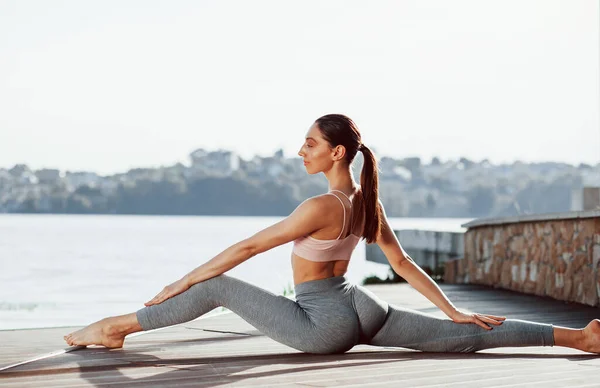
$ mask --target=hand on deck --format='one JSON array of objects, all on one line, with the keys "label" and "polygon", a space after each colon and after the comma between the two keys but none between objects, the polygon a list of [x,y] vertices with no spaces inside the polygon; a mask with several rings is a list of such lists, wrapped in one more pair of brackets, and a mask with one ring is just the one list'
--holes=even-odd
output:
[{"label": "hand on deck", "polygon": [[190,287],[186,279],[181,279],[167,286],[158,294],[154,298],[149,301],[145,303],[145,306],[149,306],[159,304],[168,299],[181,293],[185,291]]},{"label": "hand on deck", "polygon": [[471,313],[466,313],[458,310],[450,316],[453,322],[458,323],[473,323],[478,325],[487,330],[492,330],[492,327],[489,325],[494,325],[498,326],[502,324],[506,317],[485,314]]}]

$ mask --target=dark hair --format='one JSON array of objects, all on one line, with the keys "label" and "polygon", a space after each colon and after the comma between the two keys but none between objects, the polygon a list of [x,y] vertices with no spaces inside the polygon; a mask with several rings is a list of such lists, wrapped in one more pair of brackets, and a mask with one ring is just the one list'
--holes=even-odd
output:
[{"label": "dark hair", "polygon": [[360,177],[361,190],[365,215],[365,223],[362,235],[368,243],[372,243],[376,241],[381,231],[382,219],[382,210],[378,200],[379,196],[378,168],[377,161],[374,155],[362,142],[360,133],[356,125],[349,117],[339,114],[330,114],[321,117],[315,121],[325,140],[329,142],[332,147],[340,145],[344,146],[346,150],[346,154],[345,158],[350,165],[358,152],[362,152],[364,161]]}]

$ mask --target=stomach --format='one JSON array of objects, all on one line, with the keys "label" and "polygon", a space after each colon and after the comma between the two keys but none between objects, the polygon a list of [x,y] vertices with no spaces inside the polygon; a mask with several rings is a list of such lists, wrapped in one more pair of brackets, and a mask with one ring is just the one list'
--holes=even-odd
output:
[{"label": "stomach", "polygon": [[292,253],[292,259],[291,257],[292,264],[294,283],[296,285],[307,281],[324,279],[334,277],[342,276],[346,274],[350,260],[340,260],[324,262],[314,262],[303,258]]}]

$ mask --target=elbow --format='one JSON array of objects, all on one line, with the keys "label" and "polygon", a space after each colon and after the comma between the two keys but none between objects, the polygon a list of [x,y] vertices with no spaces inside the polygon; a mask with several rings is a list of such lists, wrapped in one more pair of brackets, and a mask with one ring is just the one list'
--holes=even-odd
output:
[{"label": "elbow", "polygon": [[413,260],[410,256],[406,255],[401,255],[397,257],[396,256],[395,260],[391,261],[391,265],[393,269],[398,275],[402,276],[402,274],[406,272],[407,268],[411,266],[411,264],[415,264]]},{"label": "elbow", "polygon": [[252,239],[247,239],[238,243],[238,248],[240,252],[240,256],[244,257],[246,260],[257,255],[260,251],[260,247],[259,247],[250,240]]}]

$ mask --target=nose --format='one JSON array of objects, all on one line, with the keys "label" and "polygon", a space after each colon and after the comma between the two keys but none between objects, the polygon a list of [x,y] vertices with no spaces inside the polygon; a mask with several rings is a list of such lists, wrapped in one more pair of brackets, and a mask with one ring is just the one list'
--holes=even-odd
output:
[{"label": "nose", "polygon": [[304,157],[303,147],[304,149],[303,145],[298,152],[298,154],[300,157]]}]

